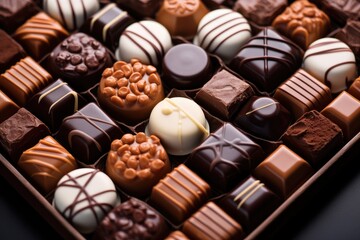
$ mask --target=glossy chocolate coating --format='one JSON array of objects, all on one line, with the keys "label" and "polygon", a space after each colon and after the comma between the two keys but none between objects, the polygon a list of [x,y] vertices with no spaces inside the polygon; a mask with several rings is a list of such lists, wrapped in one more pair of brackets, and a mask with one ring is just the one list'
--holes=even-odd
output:
[{"label": "glossy chocolate coating", "polygon": [[262,182],[272,190],[279,196],[283,199],[286,199],[311,176],[314,172],[311,166],[303,159],[291,150],[284,145],[280,145],[277,149],[262,162],[254,171],[254,176]]},{"label": "glossy chocolate coating", "polygon": [[360,132],[360,101],[348,93],[344,91],[333,100],[321,113],[326,117],[336,124],[342,129],[344,136],[345,141],[348,141],[358,133]]},{"label": "glossy chocolate coating", "polygon": [[39,187],[42,192],[47,193],[54,190],[58,182],[64,175],[73,170],[77,169],[77,164],[73,156],[63,147],[54,139],[50,136],[47,136],[39,141],[35,146],[23,152],[18,162],[19,167],[29,178],[35,185]]},{"label": "glossy chocolate coating", "polygon": [[0,53],[1,51],[0,58],[0,74],[3,73],[21,59],[25,57],[26,55],[22,46],[17,43],[14,39],[10,37],[7,33],[0,29],[0,43],[1,41],[0,48]]},{"label": "glossy chocolate coating", "polygon": [[251,86],[244,81],[235,76],[226,70],[222,70],[215,74],[200,90],[195,96],[195,100],[203,106],[212,113],[221,118],[225,120],[230,120],[232,117],[249,98],[255,94]]},{"label": "glossy chocolate coating", "polygon": [[218,189],[225,192],[233,187],[248,175],[249,175],[251,170],[255,168],[264,158],[264,153],[260,146],[254,142],[241,132],[229,123],[226,123],[214,133],[211,133],[209,137],[199,146],[193,150],[191,156],[186,163],[190,168],[196,172],[214,188]]},{"label": "glossy chocolate coating", "polygon": [[220,240],[218,239],[237,240],[242,238],[243,232],[242,226],[238,223],[228,215],[220,208],[212,202],[209,202],[205,205],[189,218],[184,224],[182,229],[187,236],[194,240]]},{"label": "glossy chocolate coating", "polygon": [[0,123],[4,121],[11,116],[16,113],[19,109],[18,105],[12,101],[9,97],[0,90]]},{"label": "glossy chocolate coating", "polygon": [[205,203],[210,195],[210,188],[208,184],[187,167],[182,164],[177,167],[163,179],[153,188],[150,199],[151,204],[155,206],[159,211],[169,218],[170,221],[175,224],[180,224]]},{"label": "glossy chocolate coating", "polygon": [[270,28],[266,28],[254,37],[246,44],[242,48],[231,62],[230,61],[229,67],[249,81],[254,83],[259,89],[269,92],[273,91],[278,85],[289,77],[300,67],[302,59],[302,51],[294,44],[290,41],[286,39]]},{"label": "glossy chocolate coating", "polygon": [[111,66],[111,58],[105,47],[95,39],[83,33],[74,33],[58,45],[51,53],[48,60],[45,64],[47,64],[47,68],[53,76],[61,79],[69,83],[71,87],[78,91],[84,91],[97,83],[101,79],[101,75],[105,68]]},{"label": "glossy chocolate coating", "polygon": [[77,159],[85,163],[90,164],[94,163],[101,155],[109,151],[111,143],[113,140],[122,136],[122,132],[118,126],[94,103],[90,103],[74,114],[64,119],[56,136],[63,146],[67,148]]},{"label": "glossy chocolate coating", "polygon": [[114,140],[111,145],[111,149],[108,155],[106,163],[106,172],[116,185],[129,194],[133,196],[143,197],[150,194],[153,186],[155,185],[171,171],[171,164],[165,150],[162,146],[159,139],[154,135],[147,137],[144,132],[140,132],[135,135],[130,134],[126,134],[120,139]]},{"label": "glossy chocolate coating", "polygon": [[178,230],[174,231],[168,235],[165,239],[166,240],[190,240],[184,233]]},{"label": "glossy chocolate coating", "polygon": [[280,204],[280,198],[274,193],[269,189],[260,181],[251,176],[242,182],[223,198],[219,201],[219,206],[227,212],[231,216],[243,226],[244,230],[248,233],[258,226],[261,222],[277,208]]},{"label": "glossy chocolate coating", "polygon": [[8,154],[12,161],[17,162],[21,154],[26,150],[30,148],[36,144],[39,140],[45,137],[50,134],[49,129],[38,119],[34,115],[23,108],[20,108],[16,113],[4,121],[0,125],[0,143],[4,151]]},{"label": "glossy chocolate coating", "polygon": [[211,9],[220,8],[221,6],[225,6],[229,8],[233,8],[234,4],[235,4],[236,0],[202,0],[205,4],[205,5],[210,7]]},{"label": "glossy chocolate coating", "polygon": [[253,96],[245,105],[239,112],[235,119],[234,123],[238,126],[243,130],[255,136],[269,140],[278,140],[280,137],[286,130],[290,124],[291,120],[291,116],[287,109],[286,109],[275,99],[268,97],[261,97]]},{"label": "glossy chocolate coating", "polygon": [[341,30],[336,33],[334,37],[337,38],[348,45],[354,53],[358,60],[359,58],[360,60],[360,43],[359,39],[360,33],[360,19],[358,20],[348,20],[345,26]]},{"label": "glossy chocolate coating", "polygon": [[349,93],[353,96],[359,100],[360,100],[360,77],[358,77],[352,84],[348,90],[348,94]]},{"label": "glossy chocolate coating", "polygon": [[163,1],[164,0],[116,0],[117,4],[124,9],[128,11],[133,15],[139,18],[148,17],[154,17],[156,12],[157,12],[161,5]]},{"label": "glossy chocolate coating", "polygon": [[334,20],[341,25],[345,25],[346,22],[349,18],[356,19],[360,20],[360,5],[358,0],[315,0],[328,15]]}]

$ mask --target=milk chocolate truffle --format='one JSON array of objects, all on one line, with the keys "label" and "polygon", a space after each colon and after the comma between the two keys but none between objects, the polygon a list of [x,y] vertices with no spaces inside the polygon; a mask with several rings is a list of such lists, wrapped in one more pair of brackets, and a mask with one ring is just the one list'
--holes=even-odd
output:
[{"label": "milk chocolate truffle", "polygon": [[298,0],[293,3],[280,15],[273,21],[272,25],[277,31],[291,39],[301,47],[306,50],[310,44],[316,40],[325,36],[329,30],[330,26],[330,21],[328,16],[323,12],[317,8],[315,4],[311,3],[306,0]]},{"label": "milk chocolate truffle", "polygon": [[298,71],[279,87],[276,90],[274,97],[276,99],[287,109],[289,110],[296,119],[300,118],[303,114],[311,110],[315,110],[320,111],[332,101],[332,97],[330,89],[325,85],[318,80],[313,77],[308,73],[302,69],[299,69]]},{"label": "milk chocolate truffle", "polygon": [[159,139],[154,135],[147,137],[142,131],[134,135],[132,134],[125,134],[121,139],[117,139],[112,142],[110,151],[107,158],[106,167],[106,172],[116,185],[126,192],[132,195],[141,197],[150,194],[152,187],[158,183],[160,179],[164,178],[171,169],[171,164],[165,150],[162,146]]},{"label": "milk chocolate truffle", "polygon": [[185,44],[180,44],[173,47],[168,51],[164,57],[163,62],[163,70],[164,82],[169,86],[173,88],[182,89],[191,89],[200,87],[206,82],[210,79],[213,71],[210,59],[206,52],[201,48],[192,44],[184,43]]},{"label": "milk chocolate truffle", "polygon": [[18,105],[12,101],[9,97],[0,90],[0,123],[4,121],[11,116],[16,113],[19,109]]},{"label": "milk chocolate truffle", "polygon": [[187,38],[192,38],[196,33],[198,25],[203,16],[209,12],[201,0],[164,0],[164,1],[160,9],[156,15],[156,20],[167,28],[171,35],[180,36]]},{"label": "milk chocolate truffle", "polygon": [[254,83],[262,91],[272,92],[281,83],[288,78],[300,67],[303,53],[299,47],[270,28],[265,28],[244,45],[229,64],[230,68],[249,81]]},{"label": "milk chocolate truffle", "polygon": [[45,193],[49,193],[51,191],[55,189],[58,182],[64,175],[73,170],[77,169],[77,164],[73,156],[63,147],[54,139],[50,136],[47,136],[39,141],[35,146],[23,152],[18,162],[19,167],[30,179],[33,182]]},{"label": "milk chocolate truffle", "polygon": [[264,158],[264,153],[261,147],[229,123],[226,123],[215,132],[210,134],[210,136],[199,146],[193,150],[189,159],[187,160],[186,165],[196,172],[214,188],[224,192],[231,189],[233,187],[248,175]]},{"label": "milk chocolate truffle", "polygon": [[344,136],[345,141],[349,141],[352,138],[358,133],[360,132],[360,101],[348,93],[343,91],[339,96],[332,101],[321,113],[326,117],[336,124],[342,129]]},{"label": "milk chocolate truffle", "polygon": [[287,0],[237,0],[234,7],[234,10],[240,12],[244,17],[258,25],[263,26],[269,26],[273,22],[274,18],[284,11],[287,6]]},{"label": "milk chocolate truffle", "polygon": [[31,97],[40,90],[49,84],[52,80],[52,76],[36,62],[30,57],[26,57],[18,62],[3,74],[1,74],[0,79],[0,89],[5,93],[20,106],[24,106]]},{"label": "milk chocolate truffle", "polygon": [[23,58],[26,57],[26,52],[25,54],[24,50],[21,45],[20,45],[4,31],[0,29],[0,42],[1,42],[0,46],[0,50],[1,54],[0,55],[0,73],[3,73],[12,66],[14,65]]},{"label": "milk chocolate truffle", "polygon": [[112,62],[109,54],[103,45],[93,38],[83,33],[74,33],[62,42],[52,51],[46,64],[47,64],[49,70],[53,76],[61,79],[69,83],[71,87],[78,91],[84,91],[96,84],[101,79],[101,75],[105,68],[111,66]]},{"label": "milk chocolate truffle", "polygon": [[335,38],[322,38],[312,43],[305,53],[303,60],[303,69],[319,80],[326,84],[330,88],[332,93],[336,94],[348,88],[357,76],[356,62],[354,54],[346,44]]},{"label": "milk chocolate truffle", "polygon": [[258,179],[263,182],[279,196],[283,199],[287,198],[311,176],[314,172],[311,166],[303,159],[284,145],[280,145],[276,150],[261,163],[254,171],[254,176]]},{"label": "milk chocolate truffle", "polygon": [[52,17],[61,23],[64,27],[70,31],[77,29],[82,26],[86,19],[92,15],[100,9],[100,5],[98,0],[71,0],[67,1],[55,0],[43,0],[43,7],[44,11],[48,13]]},{"label": "milk chocolate truffle", "polygon": [[280,203],[280,199],[278,196],[265,186],[265,184],[251,176],[237,186],[235,189],[220,200],[219,205],[222,208],[231,216],[243,226],[244,230],[248,233],[258,226],[260,223],[278,207]]},{"label": "milk chocolate truffle", "polygon": [[139,18],[150,17],[154,17],[156,12],[157,12],[161,5],[163,1],[164,0],[116,0],[117,4],[124,9],[128,10],[131,14]]},{"label": "milk chocolate truffle", "polygon": [[228,62],[234,57],[241,47],[251,36],[251,28],[247,21],[241,14],[229,9],[219,9],[210,12],[202,18],[198,26],[197,33],[194,39],[194,43],[210,53],[216,54],[226,62]]},{"label": "milk chocolate truffle", "polygon": [[195,97],[195,100],[198,102],[208,110],[215,115],[225,120],[230,120],[233,116],[240,108],[250,97],[254,95],[254,91],[250,85],[244,81],[240,79],[226,70],[222,70],[215,74],[198,92]]},{"label": "milk chocolate truffle", "polygon": [[164,239],[166,240],[190,240],[184,233],[178,230],[176,231],[174,231],[169,235]]},{"label": "milk chocolate truffle", "polygon": [[63,121],[59,130],[56,136],[62,144],[65,147],[79,160],[85,163],[90,164],[94,163],[101,155],[109,151],[111,143],[113,140],[122,136],[122,132],[118,126],[94,103],[90,103],[71,116],[66,117]]},{"label": "milk chocolate truffle", "polygon": [[345,25],[347,19],[356,19],[360,20],[360,5],[358,0],[320,0],[322,1],[317,0],[318,3],[321,7],[333,20],[342,25]]},{"label": "milk chocolate truffle", "polygon": [[105,174],[97,169],[87,168],[81,168],[72,171],[63,176],[58,183],[54,195],[53,206],[81,233],[86,234],[91,233],[95,230],[102,220],[119,202],[119,198],[114,185],[110,178]]},{"label": "milk chocolate truffle", "polygon": [[125,29],[120,38],[119,43],[119,47],[116,52],[116,56],[118,60],[122,60],[126,62],[130,62],[130,60],[134,58],[138,59],[145,64],[150,64],[156,66],[160,66],[162,59],[167,51],[172,47],[171,37],[168,31],[164,26],[157,22],[148,20],[138,22],[134,23]]},{"label": "milk chocolate truffle", "polygon": [[20,27],[16,31],[13,36],[25,49],[35,60],[40,60],[46,54],[50,52],[61,41],[68,36],[68,32],[56,21],[43,12],[42,11],[28,20]]},{"label": "milk chocolate truffle", "polygon": [[[340,40],[348,45],[358,59],[360,58],[360,43],[359,39],[360,33],[360,19],[356,21],[357,20],[352,20],[350,19],[343,28],[334,35],[334,37]],[[359,3],[359,7],[360,9],[360,5]]]},{"label": "milk chocolate truffle", "polygon": [[238,223],[228,215],[220,208],[212,202],[209,202],[205,205],[188,219],[184,224],[182,229],[184,233],[192,239],[197,240],[237,240],[242,238],[243,232],[242,226]]},{"label": "milk chocolate truffle", "polygon": [[144,64],[136,59],[132,59],[129,63],[119,61],[114,64],[112,68],[108,68],[103,72],[98,91],[98,100],[101,106],[112,116],[119,121],[129,124],[136,124],[148,118],[154,106],[164,99],[164,92],[161,79],[155,67],[151,65]]},{"label": "milk chocolate truffle", "polygon": [[0,144],[3,150],[8,154],[12,161],[17,162],[21,154],[26,150],[37,144],[39,140],[49,135],[50,133],[48,128],[38,119],[31,113],[24,108],[20,108],[16,113],[4,121],[0,125]]},{"label": "milk chocolate truffle", "polygon": [[360,100],[360,77],[358,77],[352,84],[348,90],[348,94],[349,93],[353,96],[359,100]]},{"label": "milk chocolate truffle", "polygon": [[151,113],[146,130],[147,135],[153,134],[160,138],[162,144],[168,153],[174,155],[187,155],[209,135],[209,125],[201,108],[193,101],[187,98],[179,97],[172,98],[166,98],[155,106]]},{"label": "milk chocolate truffle", "polygon": [[288,110],[281,105],[276,99],[269,97],[261,97],[253,96],[245,105],[239,112],[235,119],[234,124],[238,126],[243,130],[255,136],[269,140],[278,140],[281,136],[286,130],[290,124],[291,120],[291,116]]}]

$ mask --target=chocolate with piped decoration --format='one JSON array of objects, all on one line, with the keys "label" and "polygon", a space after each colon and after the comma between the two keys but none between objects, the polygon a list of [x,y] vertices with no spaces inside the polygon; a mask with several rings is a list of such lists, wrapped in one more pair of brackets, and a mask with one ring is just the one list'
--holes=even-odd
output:
[{"label": "chocolate with piped decoration", "polygon": [[358,77],[352,84],[348,90],[348,94],[349,93],[353,96],[359,100],[360,100],[360,77]]},{"label": "chocolate with piped decoration", "polygon": [[112,62],[109,54],[104,46],[99,42],[93,38],[83,33],[76,33],[71,35],[57,46],[50,54],[45,64],[53,77],[60,78],[66,82],[77,91],[84,91],[96,84],[101,79],[101,75],[105,68],[111,66]]},{"label": "chocolate with piped decoration", "polygon": [[[359,20],[355,20],[349,19],[344,27],[335,33],[334,37],[336,38],[347,44],[354,53],[356,57],[356,58],[360,59],[360,43],[359,39],[360,33],[360,17]],[[360,3],[359,5],[359,12],[360,10]]]},{"label": "chocolate with piped decoration", "polygon": [[129,200],[116,207],[110,212],[107,215],[102,221],[96,231],[94,239],[102,240],[121,239],[136,239],[151,240],[164,239],[168,232],[168,226],[163,217],[154,209],[142,201],[131,197]]},{"label": "chocolate with piped decoration", "polygon": [[114,63],[113,67],[105,69],[102,75],[98,91],[98,100],[100,104],[104,109],[106,111],[117,120],[132,125],[148,119],[152,110],[158,103],[164,99],[164,92],[162,82],[157,70],[154,66],[144,64],[135,58],[128,63],[121,61]]},{"label": "chocolate with piped decoration", "polygon": [[7,119],[0,124],[0,145],[4,151],[8,154],[12,161],[17,162],[21,154],[26,150],[32,147],[37,144],[39,140],[49,135],[50,132],[46,125],[43,123],[31,113],[24,108],[20,108],[17,112]]},{"label": "chocolate with piped decoration", "polygon": [[148,137],[142,132],[134,134],[124,134],[121,139],[117,139],[112,142],[110,151],[108,154],[106,164],[106,172],[119,188],[134,196],[142,197],[150,194],[153,186],[157,184],[159,180],[165,177],[167,173],[171,171],[171,164],[165,150],[162,146],[159,139],[154,135]]},{"label": "chocolate with piped decoration", "polygon": [[302,59],[302,52],[299,47],[270,28],[265,28],[245,44],[240,50],[230,63],[229,67],[247,80],[254,83],[261,91],[272,92],[281,83],[288,78],[300,67]]},{"label": "chocolate with piped decoration", "polygon": [[194,214],[183,224],[182,231],[193,240],[220,240],[218,239],[237,240],[243,237],[243,227],[228,215],[219,207],[213,202],[209,202],[205,205]]},{"label": "chocolate with piped decoration", "polygon": [[110,150],[111,143],[113,140],[122,136],[122,130],[94,103],[90,103],[71,116],[64,118],[59,130],[56,135],[56,137],[64,147],[68,149],[78,160],[88,164],[92,164],[105,153]]},{"label": "chocolate with piped decoration", "polygon": [[252,87],[247,83],[231,73],[226,70],[222,70],[215,74],[198,92],[195,97],[195,100],[216,116],[226,120],[230,120],[233,116],[240,108],[250,97],[254,95],[254,91]]},{"label": "chocolate with piped decoration", "polygon": [[14,65],[23,58],[27,56],[24,50],[21,45],[20,45],[4,31],[0,29],[0,53],[1,51],[0,58],[0,73],[3,73],[12,66]]},{"label": "chocolate with piped decoration", "polygon": [[58,182],[64,175],[73,170],[77,169],[77,164],[74,157],[63,147],[54,139],[50,136],[47,136],[39,141],[36,145],[29,149],[23,152],[18,162],[19,167],[29,178],[39,189],[45,193],[49,193],[51,191],[55,189]]},{"label": "chocolate with piped decoration", "polygon": [[163,0],[116,0],[117,4],[124,9],[128,10],[131,14],[139,18],[154,17],[156,13],[161,6]]},{"label": "chocolate with piped decoration", "polygon": [[172,171],[153,188],[150,198],[150,202],[163,214],[167,217],[175,224],[180,224],[205,203],[210,195],[210,188],[208,184],[186,166],[181,164]]},{"label": "chocolate with piped decoration", "polygon": [[223,197],[219,202],[219,206],[243,226],[244,230],[249,233],[255,228],[269,215],[280,205],[280,199],[278,196],[265,186],[265,184],[251,176],[250,176],[239,184],[235,189]]},{"label": "chocolate with piped decoration", "polygon": [[290,124],[292,119],[290,114],[288,110],[279,103],[276,99],[269,97],[263,97],[253,96],[238,113],[234,121],[235,125],[236,125],[243,130],[255,136],[269,140],[278,140],[281,136],[286,130]]},{"label": "chocolate with piped decoration", "polygon": [[187,160],[186,165],[196,172],[214,188],[224,192],[228,191],[248,175],[264,158],[264,153],[261,147],[229,123],[226,123],[215,132],[210,134],[210,136],[199,146],[193,150],[189,159]]},{"label": "chocolate with piped decoration", "polygon": [[178,230],[174,231],[168,235],[165,239],[166,240],[190,240],[184,233]]},{"label": "chocolate with piped decoration", "polygon": [[307,179],[313,175],[314,171],[312,167],[302,158],[284,145],[280,145],[277,149],[262,162],[254,171],[254,176],[262,182],[268,187],[281,197],[282,199],[286,199],[304,183]]},{"label": "chocolate with piped decoration", "polygon": [[164,83],[168,86],[173,87],[179,89],[191,89],[198,88],[204,85],[212,76],[213,68],[210,58],[205,51],[201,48],[192,44],[187,43],[183,43],[173,47],[168,51],[164,57],[163,62],[163,73]]},{"label": "chocolate with piped decoration", "polygon": [[323,109],[321,113],[326,117],[336,124],[342,129],[344,136],[345,141],[348,141],[353,138],[356,134],[360,132],[360,101],[348,93],[344,91],[333,100],[327,107]]},{"label": "chocolate with piped decoration", "polygon": [[19,109],[18,105],[12,101],[9,97],[0,90],[0,123],[4,121],[11,116],[16,113]]}]

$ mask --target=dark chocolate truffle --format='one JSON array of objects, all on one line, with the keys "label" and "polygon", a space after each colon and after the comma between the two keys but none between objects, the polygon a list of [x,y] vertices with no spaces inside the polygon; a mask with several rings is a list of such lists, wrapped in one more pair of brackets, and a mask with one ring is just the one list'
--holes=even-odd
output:
[{"label": "dark chocolate truffle", "polygon": [[16,62],[20,61],[20,59],[24,58],[26,55],[21,45],[20,45],[4,31],[0,29],[0,43],[1,41],[0,48],[0,53],[1,51],[0,58],[0,74],[3,73],[12,66],[16,64]]},{"label": "dark chocolate truffle", "polygon": [[0,90],[0,123],[4,121],[11,116],[16,113],[19,109],[18,105],[12,101],[9,97]]},{"label": "dark chocolate truffle", "polygon": [[358,0],[313,0],[318,3],[321,7],[333,20],[342,25],[345,25],[346,21],[351,18],[352,19],[356,19],[360,20],[360,5]]}]

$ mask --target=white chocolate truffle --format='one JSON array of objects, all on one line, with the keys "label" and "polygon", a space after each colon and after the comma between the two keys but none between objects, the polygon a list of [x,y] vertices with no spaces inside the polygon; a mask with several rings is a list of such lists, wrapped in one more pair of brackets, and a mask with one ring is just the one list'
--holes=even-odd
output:
[{"label": "white chocolate truffle", "polygon": [[54,200],[53,204],[58,211],[61,212],[64,217],[69,220],[72,225],[80,232],[86,234],[93,232],[109,211],[119,203],[119,199],[114,185],[110,178],[105,174],[97,169],[87,168],[80,168],[72,171],[65,175],[58,183],[54,196]]},{"label": "white chocolate truffle", "polygon": [[71,31],[72,31],[82,26],[86,19],[95,13],[100,9],[100,5],[98,0],[43,0],[43,7],[44,11],[48,13],[51,17],[57,20],[66,28]]},{"label": "white chocolate truffle", "polygon": [[216,54],[226,62],[229,62],[238,52],[242,46],[251,36],[251,29],[246,19],[239,13],[229,9],[219,9],[210,12],[201,19],[198,27],[197,34],[194,39],[194,43],[210,53]]},{"label": "white chocolate truffle", "polygon": [[165,54],[172,46],[171,36],[166,28],[162,25],[154,21],[147,20],[134,23],[125,29],[120,38],[119,43],[119,47],[116,52],[116,56],[118,60],[122,60],[126,62],[130,62],[130,60],[134,58],[139,59],[142,63],[157,66],[160,64],[162,59]]},{"label": "white chocolate truffle", "polygon": [[146,134],[149,135],[153,134],[160,138],[162,144],[168,153],[174,155],[184,155],[188,154],[206,138],[209,134],[209,125],[202,110],[198,104],[189,99],[181,97],[176,97],[172,98],[166,98],[155,106],[150,116],[148,125],[146,130]]},{"label": "white chocolate truffle", "polygon": [[319,80],[324,83],[330,88],[332,93],[335,94],[347,89],[351,84],[351,83],[357,76],[356,62],[354,54],[346,44],[335,38],[322,38],[312,43],[306,51],[303,60],[303,69]]}]

